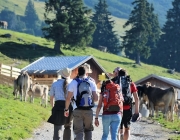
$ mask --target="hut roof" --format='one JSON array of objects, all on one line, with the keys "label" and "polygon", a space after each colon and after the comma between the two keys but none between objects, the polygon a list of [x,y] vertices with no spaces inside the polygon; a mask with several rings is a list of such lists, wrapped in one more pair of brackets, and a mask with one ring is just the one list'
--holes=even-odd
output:
[{"label": "hut roof", "polygon": [[155,78],[159,80],[167,83],[178,88],[180,88],[180,80],[169,78],[161,76],[155,75],[156,74],[151,74],[135,82],[135,84],[141,84],[142,82],[147,80],[151,78]]},{"label": "hut roof", "polygon": [[39,59],[30,64],[22,69],[22,71],[26,71],[30,74],[55,74],[61,70],[62,69],[66,67],[67,67],[72,70],[78,67],[88,61],[92,61],[96,66],[97,67],[103,71],[106,75],[108,78],[108,75],[103,67],[95,60],[93,56],[53,56],[49,57],[42,57]]}]

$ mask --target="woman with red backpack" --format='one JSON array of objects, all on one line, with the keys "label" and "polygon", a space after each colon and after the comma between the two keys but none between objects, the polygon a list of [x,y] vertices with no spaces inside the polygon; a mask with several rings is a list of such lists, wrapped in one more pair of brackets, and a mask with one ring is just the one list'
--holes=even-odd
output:
[{"label": "woman with red backpack", "polygon": [[108,140],[109,129],[111,132],[111,139],[114,140],[118,140],[118,133],[120,125],[122,119],[123,103],[123,97],[120,91],[120,86],[117,84],[116,84],[110,80],[107,81],[103,82],[102,86],[99,100],[98,105],[96,111],[96,115],[95,122],[94,122],[97,127],[99,126],[99,122],[98,118],[102,105],[103,107],[102,119],[103,131],[102,140]]}]

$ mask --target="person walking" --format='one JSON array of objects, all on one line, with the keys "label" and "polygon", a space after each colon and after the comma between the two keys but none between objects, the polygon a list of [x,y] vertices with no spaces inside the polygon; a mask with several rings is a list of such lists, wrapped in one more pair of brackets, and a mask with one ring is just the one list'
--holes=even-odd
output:
[{"label": "person walking", "polygon": [[[120,91],[120,87],[118,84],[114,84],[111,80],[109,81],[103,82],[102,86],[99,100],[98,105],[96,111],[96,115],[95,122],[94,122],[97,127],[99,126],[99,122],[98,118],[101,108],[103,104],[102,122],[103,128],[103,132],[102,139],[100,140],[108,140],[109,129],[111,133],[111,140],[118,140],[118,133],[122,118],[123,110],[123,100],[124,100],[122,95]],[[111,106],[110,103],[113,103],[113,107],[118,106],[118,109],[116,109],[110,110]],[[108,89],[108,93],[106,95],[105,93]],[[108,88],[109,86],[109,90]]]},{"label": "person walking", "polygon": [[[119,134],[120,138],[118,139],[125,140],[129,140],[130,136],[130,127],[132,116],[132,103],[128,104],[123,104],[123,116],[122,121],[120,127],[120,132],[119,130],[120,136]],[[138,116],[139,112],[139,100],[137,92],[137,90],[136,86],[129,77],[130,87],[130,91],[133,96],[135,103],[135,115]],[[128,75],[125,69],[123,69],[119,67],[117,67],[116,69],[115,67],[114,73],[113,73],[115,77],[111,80],[118,84],[120,84],[120,77],[126,76]]]},{"label": "person walking", "polygon": [[[92,122],[93,120],[93,112],[91,108],[94,106],[94,101],[95,103],[98,99],[97,92],[96,94],[97,88],[96,84],[87,78],[86,73],[86,69],[84,66],[80,66],[78,69],[78,77],[73,80],[72,81],[69,85],[68,90],[68,95],[67,95],[65,107],[64,112],[64,116],[68,117],[69,115],[69,106],[72,99],[73,97],[75,101],[77,106],[77,107],[73,112],[73,123],[75,138],[75,140],[84,140],[82,139],[88,140],[92,140],[92,136],[93,126]],[[85,137],[84,135],[85,133]]]},{"label": "person walking", "polygon": [[[48,120],[48,122],[54,124],[54,131],[53,140],[59,140],[61,135],[62,127],[63,124],[64,126],[63,140],[71,140],[71,133],[72,115],[72,106],[70,105],[68,109],[70,113],[69,117],[64,117],[65,99],[67,95],[67,89],[68,85],[72,80],[71,78],[70,80],[71,71],[69,68],[65,68],[61,70],[60,71],[58,74],[58,80],[52,84],[49,94],[50,96],[50,103],[52,107],[52,113]],[[59,78],[63,77],[62,78],[62,79]]]}]

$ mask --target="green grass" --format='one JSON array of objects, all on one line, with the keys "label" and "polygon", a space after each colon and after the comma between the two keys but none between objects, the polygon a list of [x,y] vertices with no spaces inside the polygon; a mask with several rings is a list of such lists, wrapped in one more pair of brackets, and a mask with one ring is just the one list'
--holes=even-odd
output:
[{"label": "green grass", "polygon": [[[166,120],[163,116],[163,114],[162,113],[158,114],[161,115],[157,118],[154,118],[154,120],[160,123],[163,127],[173,130],[175,132],[176,131],[180,132],[180,120],[178,119],[177,118],[176,114],[173,122],[167,121]],[[178,136],[176,136],[171,139],[175,140],[180,140],[180,135]]]},{"label": "green grass", "polygon": [[36,128],[40,125],[42,121],[46,121],[50,115],[50,104],[47,109],[43,107],[38,103],[40,100],[41,99],[36,99],[34,104],[32,104],[28,102],[22,102],[18,100],[14,100],[12,93],[13,90],[12,87],[0,85],[0,140],[16,140],[23,139],[29,137],[31,137],[31,132],[32,132],[34,128]]}]

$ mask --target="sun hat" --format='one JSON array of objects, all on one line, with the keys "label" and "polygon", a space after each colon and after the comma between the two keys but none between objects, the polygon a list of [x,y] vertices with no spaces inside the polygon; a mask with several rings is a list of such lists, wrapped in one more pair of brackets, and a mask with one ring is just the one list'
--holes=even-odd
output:
[{"label": "sun hat", "polygon": [[69,68],[65,68],[61,70],[60,69],[59,73],[62,77],[67,78],[69,78],[71,74],[71,70]]},{"label": "sun hat", "polygon": [[123,68],[117,67],[116,67],[113,72],[119,73],[118,72]]},{"label": "sun hat", "polygon": [[85,63],[81,66],[85,67],[86,71],[86,73],[92,73],[92,69],[91,69],[89,64]]}]

